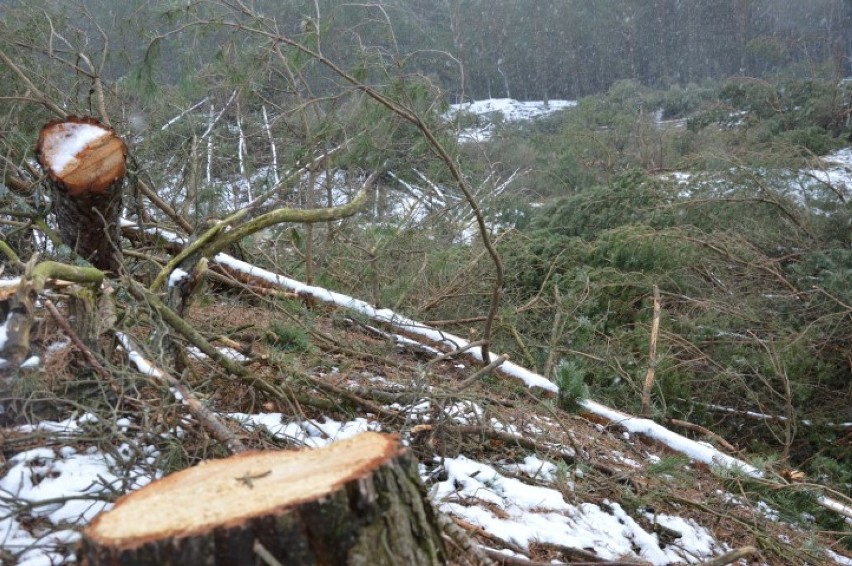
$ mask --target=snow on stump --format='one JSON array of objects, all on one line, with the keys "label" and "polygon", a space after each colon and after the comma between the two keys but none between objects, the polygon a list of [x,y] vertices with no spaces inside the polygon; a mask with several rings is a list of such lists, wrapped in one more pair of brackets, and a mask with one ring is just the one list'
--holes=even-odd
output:
[{"label": "snow on stump", "polygon": [[71,116],[65,119],[48,122],[41,130],[36,147],[36,157],[47,175],[53,190],[59,233],[63,242],[100,269],[115,269],[118,264],[114,247],[119,244],[119,223],[127,149],[123,140],[111,129],[93,118]]},{"label": "snow on stump", "polygon": [[77,558],[81,564],[91,566],[112,564],[161,566],[195,564],[220,565],[253,564],[313,564],[414,565],[446,563],[446,553],[434,512],[427,500],[414,461],[394,436],[370,432],[314,450],[246,452],[226,459],[207,462],[176,473],[119,499],[112,511],[101,514],[84,530]]}]

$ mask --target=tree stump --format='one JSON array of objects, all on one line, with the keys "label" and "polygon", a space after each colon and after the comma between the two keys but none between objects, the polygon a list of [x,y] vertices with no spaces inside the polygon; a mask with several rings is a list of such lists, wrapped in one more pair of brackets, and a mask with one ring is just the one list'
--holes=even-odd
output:
[{"label": "tree stump", "polygon": [[434,511],[425,496],[414,461],[394,436],[368,433],[315,450],[247,452],[226,459],[208,462],[168,476],[120,499],[111,511],[101,514],[84,530],[78,558],[82,565],[246,565],[289,564],[413,565],[446,563],[446,553]]},{"label": "tree stump", "polygon": [[111,129],[93,118],[71,116],[65,119],[49,122],[41,130],[36,147],[36,155],[52,186],[59,233],[63,242],[99,269],[114,270],[118,264],[114,251],[119,242],[119,221],[126,165],[127,146]]}]

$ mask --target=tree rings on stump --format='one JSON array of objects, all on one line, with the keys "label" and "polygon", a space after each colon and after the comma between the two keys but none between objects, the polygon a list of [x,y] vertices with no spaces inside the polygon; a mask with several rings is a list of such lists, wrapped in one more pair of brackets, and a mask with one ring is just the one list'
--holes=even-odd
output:
[{"label": "tree rings on stump", "polygon": [[316,450],[249,452],[199,465],[168,476],[120,499],[111,511],[101,514],[84,530],[79,555],[82,564],[171,565],[198,564],[220,565],[269,564],[272,557],[282,564],[357,564],[362,565],[445,564],[446,553],[433,509],[426,498],[415,463],[395,437],[376,433],[366,433]]},{"label": "tree rings on stump", "polygon": [[71,116],[65,119],[49,122],[41,129],[36,147],[36,155],[54,189],[54,201],[61,240],[98,268],[111,269],[117,266],[113,246],[119,245],[118,230],[127,149],[123,140],[111,129],[93,118]]}]

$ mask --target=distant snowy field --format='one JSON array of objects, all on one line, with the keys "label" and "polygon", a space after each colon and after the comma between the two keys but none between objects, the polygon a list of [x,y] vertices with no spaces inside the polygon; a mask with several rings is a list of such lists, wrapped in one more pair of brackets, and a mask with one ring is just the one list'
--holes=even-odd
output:
[{"label": "distant snowy field", "polygon": [[571,100],[528,101],[520,101],[508,98],[499,98],[452,105],[447,113],[447,117],[452,119],[461,114],[471,114],[483,118],[486,123],[460,130],[458,139],[463,142],[479,142],[489,140],[493,134],[494,127],[492,120],[496,117],[504,122],[515,122],[528,121],[576,106],[578,102]]},{"label": "distant snowy field", "polygon": [[663,174],[661,177],[675,182],[679,186],[678,197],[684,199],[696,197],[699,193],[722,198],[733,195],[743,189],[743,180],[751,178],[776,181],[770,184],[775,191],[817,215],[830,214],[845,206],[852,193],[852,148],[844,148],[823,157],[817,167],[797,170],[733,169],[728,174],[717,172],[676,172]]}]

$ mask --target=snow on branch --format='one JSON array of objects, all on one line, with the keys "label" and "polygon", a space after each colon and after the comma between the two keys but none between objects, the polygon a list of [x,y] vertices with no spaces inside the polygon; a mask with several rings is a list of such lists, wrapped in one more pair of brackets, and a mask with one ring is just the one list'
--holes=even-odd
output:
[{"label": "snow on branch", "polygon": [[[214,256],[215,261],[232,269],[264,280],[295,292],[303,296],[308,296],[320,301],[347,308],[360,313],[374,320],[388,324],[402,331],[454,349],[460,349],[467,345],[468,341],[460,337],[429,327],[388,309],[378,309],[365,302],[340,293],[333,292],[321,287],[311,286],[257,267],[222,253]],[[531,388],[536,387],[552,393],[558,392],[558,387],[544,377],[511,362],[504,362],[499,371],[518,379]],[[482,362],[481,350],[468,350],[467,354]],[[498,355],[491,353],[492,359]]]},{"label": "snow on branch", "polygon": [[164,379],[166,374],[147,360],[133,345],[127,335],[121,332],[115,334],[119,342],[126,352],[131,363],[135,365],[138,371],[144,375],[152,377],[156,379]]},{"label": "snow on branch", "polygon": [[591,400],[584,400],[581,404],[585,409],[618,425],[633,433],[640,434],[655,439],[698,462],[733,470],[739,470],[752,477],[763,477],[762,472],[743,461],[723,453],[705,444],[700,443],[682,436],[649,419],[635,417],[609,408]]},{"label": "snow on branch", "polygon": [[170,120],[161,127],[161,131],[165,131],[167,129],[179,120],[184,116],[193,110],[197,108],[209,100],[209,97],[205,97],[204,99],[179,114]]}]

